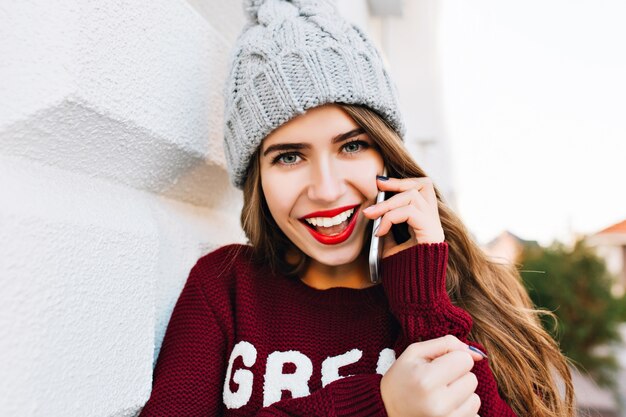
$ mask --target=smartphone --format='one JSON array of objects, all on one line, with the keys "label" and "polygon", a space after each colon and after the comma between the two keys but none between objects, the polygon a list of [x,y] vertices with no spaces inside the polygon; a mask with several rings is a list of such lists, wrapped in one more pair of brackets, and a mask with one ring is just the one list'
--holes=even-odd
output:
[{"label": "smartphone", "polygon": [[[381,217],[375,218],[372,224],[372,231],[369,254],[369,264],[370,278],[372,283],[380,283],[381,267],[380,265],[382,257],[383,245],[379,237],[374,235],[374,231],[377,229],[381,222]],[[376,204],[377,204],[385,200],[385,191],[379,191],[376,200]],[[387,171],[385,167],[383,170],[383,175],[387,177]]]}]

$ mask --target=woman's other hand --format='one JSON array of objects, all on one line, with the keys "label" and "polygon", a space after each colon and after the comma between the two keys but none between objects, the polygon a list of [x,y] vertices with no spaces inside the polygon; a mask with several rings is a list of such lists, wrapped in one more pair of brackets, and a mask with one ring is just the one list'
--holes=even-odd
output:
[{"label": "woman's other hand", "polygon": [[[443,242],[445,238],[438,211],[438,204],[432,180],[428,177],[396,179],[378,176],[376,181],[379,190],[398,193],[380,203],[371,206],[363,210],[363,214],[368,218],[373,219],[382,216],[380,226],[376,232],[376,236],[385,236],[383,257],[389,256],[420,243],[438,243]],[[393,224],[399,224],[406,222],[412,238],[401,244],[397,244],[389,231]]]},{"label": "woman's other hand", "polygon": [[381,394],[387,413],[391,417],[476,417],[480,406],[480,398],[474,392],[477,386],[477,377],[470,372],[475,362],[484,359],[481,355],[470,350],[467,345],[455,337],[450,335],[409,345],[384,375],[380,386]]}]

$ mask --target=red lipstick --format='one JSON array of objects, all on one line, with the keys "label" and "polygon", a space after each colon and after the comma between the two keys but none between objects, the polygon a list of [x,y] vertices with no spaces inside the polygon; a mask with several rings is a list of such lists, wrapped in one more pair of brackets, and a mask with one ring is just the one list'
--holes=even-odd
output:
[{"label": "red lipstick", "polygon": [[[356,209],[357,206],[350,206],[339,209],[336,209],[325,212],[322,211],[313,213],[303,218],[316,217],[331,217],[353,207],[355,207],[355,212],[352,216],[348,225],[340,234],[330,236],[321,234],[314,229],[306,225],[306,220],[301,220],[305,225],[306,228],[316,240],[323,244],[329,245],[333,245],[341,243],[347,240],[351,235],[356,225],[356,222],[360,211]],[[331,215],[326,213],[335,213]],[[320,215],[321,212],[325,215]]]},{"label": "red lipstick", "polygon": [[350,209],[355,208],[359,206],[359,204],[355,204],[357,205],[346,206],[333,209],[324,211],[317,211],[306,215],[301,218],[301,219],[305,219],[315,217],[333,217],[341,213]]}]

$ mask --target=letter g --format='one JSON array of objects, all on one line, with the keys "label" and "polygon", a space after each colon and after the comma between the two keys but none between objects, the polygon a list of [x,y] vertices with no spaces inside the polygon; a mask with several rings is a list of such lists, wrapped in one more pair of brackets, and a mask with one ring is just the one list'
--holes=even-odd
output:
[{"label": "letter g", "polygon": [[[256,361],[257,355],[257,349],[250,343],[245,341],[241,341],[234,346],[229,359],[223,391],[223,401],[227,408],[232,409],[237,409],[247,404],[252,394],[253,384],[253,373],[249,370],[243,369],[239,369],[232,373],[234,361],[237,357],[241,356],[245,366],[249,367],[253,366]],[[239,385],[238,391],[233,392],[231,391],[230,387],[231,375],[233,381]]]}]

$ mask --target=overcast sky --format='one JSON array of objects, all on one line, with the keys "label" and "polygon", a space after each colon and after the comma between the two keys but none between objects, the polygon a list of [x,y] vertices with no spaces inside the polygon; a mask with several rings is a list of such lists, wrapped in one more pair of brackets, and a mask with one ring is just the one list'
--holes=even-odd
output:
[{"label": "overcast sky", "polygon": [[460,214],[479,240],[485,242],[506,228],[521,237],[547,243],[556,238],[563,238],[570,227],[577,233],[591,233],[626,218],[626,34],[626,2],[599,0],[532,0],[521,2],[494,0],[444,0],[441,4],[439,38],[445,131],[452,152],[453,176]]}]

